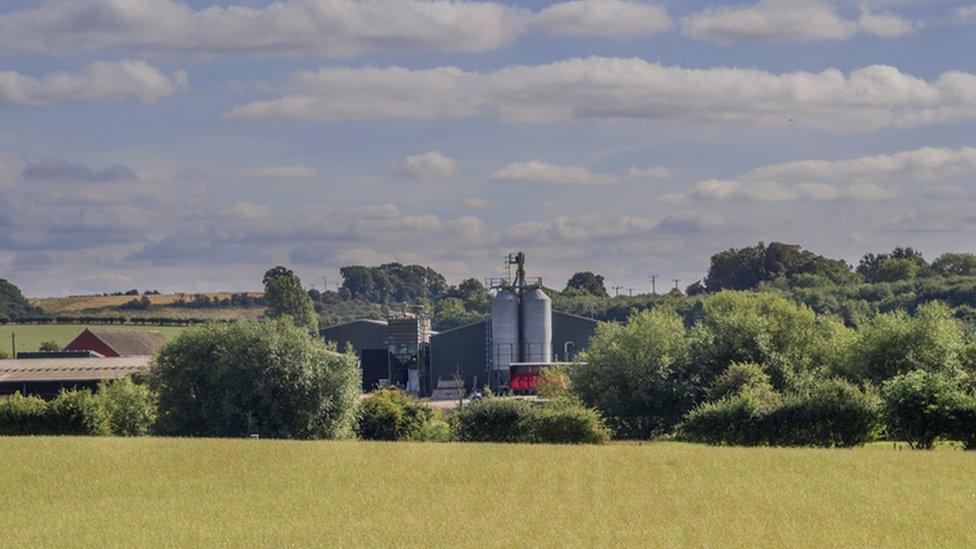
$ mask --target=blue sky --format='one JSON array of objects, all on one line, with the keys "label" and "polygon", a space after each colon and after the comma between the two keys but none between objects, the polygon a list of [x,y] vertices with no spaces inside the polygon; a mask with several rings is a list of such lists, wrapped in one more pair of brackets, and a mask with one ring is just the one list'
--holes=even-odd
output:
[{"label": "blue sky", "polygon": [[976,5],[970,1],[706,2],[595,0],[525,3],[315,0],[213,2],[160,0],[23,0],[0,6],[0,274],[37,296],[139,288],[188,291],[255,289],[265,268],[283,262],[319,287],[344,264],[398,261],[430,264],[453,280],[498,275],[505,252],[525,250],[533,271],[558,287],[577,269],[602,272],[611,284],[646,290],[648,273],[688,284],[704,274],[711,253],[764,240],[792,241],[824,254],[854,261],[865,252],[912,244],[933,257],[947,250],[976,252],[976,145],[972,137],[976,128]]}]

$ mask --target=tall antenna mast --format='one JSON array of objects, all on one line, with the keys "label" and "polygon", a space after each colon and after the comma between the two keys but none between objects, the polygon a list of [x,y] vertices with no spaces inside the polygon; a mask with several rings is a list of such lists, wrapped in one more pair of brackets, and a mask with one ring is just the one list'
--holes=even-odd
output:
[{"label": "tall antenna mast", "polygon": [[649,275],[650,281],[651,279],[652,289],[652,294],[656,296],[656,280],[657,276],[655,275]]}]

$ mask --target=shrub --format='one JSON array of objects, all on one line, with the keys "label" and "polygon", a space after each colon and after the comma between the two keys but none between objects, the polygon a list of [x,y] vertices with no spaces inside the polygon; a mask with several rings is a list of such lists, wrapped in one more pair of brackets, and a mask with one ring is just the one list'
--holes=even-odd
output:
[{"label": "shrub", "polygon": [[533,442],[556,444],[604,444],[610,441],[610,431],[597,411],[571,401],[565,401],[544,406],[533,410],[529,417],[531,429],[530,437]]},{"label": "shrub", "polygon": [[955,410],[951,432],[951,437],[962,442],[966,450],[976,450],[976,398],[971,396]]},{"label": "shrub", "polygon": [[7,436],[20,436],[46,434],[48,428],[47,419],[47,404],[43,399],[33,396],[24,396],[16,392],[13,396],[0,398],[0,435]]},{"label": "shrub", "polygon": [[944,374],[919,370],[895,377],[884,384],[882,391],[885,417],[890,435],[906,441],[915,449],[931,449],[938,438],[949,435],[958,428],[956,421],[956,413],[965,408],[969,399],[957,381]]},{"label": "shrub", "polygon": [[580,359],[586,365],[570,369],[571,388],[585,405],[595,408],[604,416],[616,437],[645,439],[653,435],[668,432],[697,401],[698,388],[691,376],[685,375],[684,360],[686,356],[686,329],[682,320],[675,312],[662,309],[634,313],[626,324],[600,323]]},{"label": "shrub", "polygon": [[399,389],[380,389],[361,402],[358,414],[357,432],[360,437],[367,440],[400,440],[415,439],[425,425],[433,416],[433,410]]},{"label": "shrub", "polygon": [[722,444],[735,445],[760,445],[766,440],[763,432],[765,417],[771,405],[766,394],[749,391],[744,391],[699,406],[687,414],[683,422],[679,425],[677,430],[679,437],[686,440],[718,445]]},{"label": "shrub", "polygon": [[108,433],[108,425],[105,411],[97,397],[87,390],[61,391],[58,396],[48,404],[46,416],[49,433],[59,435],[104,435]]},{"label": "shrub", "polygon": [[770,410],[763,422],[762,429],[767,442],[773,445],[835,447],[850,447],[861,445],[875,437],[880,429],[881,420],[880,405],[875,397],[842,380],[830,380],[818,384],[808,393],[788,397],[778,406]]},{"label": "shrub", "polygon": [[98,395],[105,410],[111,435],[120,436],[144,436],[150,434],[155,422],[157,414],[155,396],[149,387],[135,383],[129,377],[117,380],[99,385]]},{"label": "shrub", "polygon": [[715,381],[709,391],[710,400],[719,400],[725,397],[737,394],[745,390],[762,391],[773,391],[769,375],[765,373],[759,365],[752,363],[733,363]]},{"label": "shrub", "polygon": [[354,410],[359,393],[360,373],[356,356],[341,354],[326,346],[320,339],[286,320],[271,321],[246,321],[189,328],[167,343],[155,356],[151,372],[153,388],[157,391],[159,400],[159,429],[164,434],[188,436],[239,437],[254,433],[271,438],[334,438],[351,434],[355,417]]},{"label": "shrub", "polygon": [[449,442],[454,440],[454,434],[450,425],[436,409],[430,419],[419,426],[419,428],[410,435],[409,440],[421,442]]},{"label": "shrub", "polygon": [[473,402],[459,409],[456,413],[458,439],[462,441],[481,442],[524,442],[530,438],[532,408],[522,400],[495,398],[485,398]]}]

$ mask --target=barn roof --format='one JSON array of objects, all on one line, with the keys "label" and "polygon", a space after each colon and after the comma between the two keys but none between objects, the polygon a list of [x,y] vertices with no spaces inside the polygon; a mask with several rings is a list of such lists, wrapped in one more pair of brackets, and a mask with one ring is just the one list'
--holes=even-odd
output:
[{"label": "barn roof", "polygon": [[151,355],[166,342],[166,338],[162,333],[155,331],[123,330],[114,330],[99,328],[89,328],[88,331],[97,337],[121,356],[132,356]]},{"label": "barn roof", "polygon": [[128,356],[111,358],[79,358],[19,359],[0,360],[0,382],[72,381],[95,381],[121,378],[137,372],[148,371],[151,360],[151,356]]}]

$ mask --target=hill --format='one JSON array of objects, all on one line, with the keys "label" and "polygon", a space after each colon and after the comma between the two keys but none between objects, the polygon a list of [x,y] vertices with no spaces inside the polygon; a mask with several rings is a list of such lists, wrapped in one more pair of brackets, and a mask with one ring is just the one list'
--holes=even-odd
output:
[{"label": "hill", "polygon": [[216,293],[192,294],[179,293],[171,294],[70,296],[62,297],[32,298],[30,303],[48,315],[72,317],[83,316],[122,316],[133,319],[149,318],[227,320],[257,318],[263,313],[262,294],[258,292],[214,292]]},{"label": "hill", "polygon": [[670,443],[572,447],[536,445],[321,442],[198,439],[26,438],[0,438],[0,485],[0,528],[10,546],[216,546],[740,546],[912,547],[934,545],[963,547],[976,545],[971,472],[976,464],[976,455],[957,451],[915,452],[876,446],[851,450],[830,450],[708,447]]},{"label": "hill", "polygon": [[27,300],[16,286],[4,279],[0,279],[0,320],[39,314],[40,311]]}]

